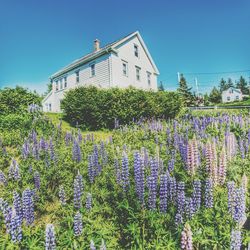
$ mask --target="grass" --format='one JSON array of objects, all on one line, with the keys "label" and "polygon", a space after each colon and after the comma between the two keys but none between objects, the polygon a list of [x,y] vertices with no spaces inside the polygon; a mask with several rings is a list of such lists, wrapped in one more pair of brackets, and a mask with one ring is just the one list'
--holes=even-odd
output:
[{"label": "grass", "polygon": [[[73,129],[75,129],[75,127],[71,126],[67,121],[63,120],[63,114],[61,113],[45,113],[45,116],[49,118],[52,122],[53,124],[57,125],[61,122],[60,121],[62,122],[61,126],[63,131],[70,131]],[[84,131],[82,130],[83,137],[84,136],[88,134],[93,133],[95,138],[99,140],[104,140],[108,139],[109,136],[111,136],[111,132],[108,130],[90,131]]]}]

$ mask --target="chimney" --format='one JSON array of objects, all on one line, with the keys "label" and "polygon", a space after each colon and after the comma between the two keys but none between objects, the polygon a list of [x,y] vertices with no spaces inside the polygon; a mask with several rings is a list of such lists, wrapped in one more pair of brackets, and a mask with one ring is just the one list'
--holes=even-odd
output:
[{"label": "chimney", "polygon": [[94,42],[94,52],[101,50],[100,49],[100,41],[97,39],[95,39]]}]

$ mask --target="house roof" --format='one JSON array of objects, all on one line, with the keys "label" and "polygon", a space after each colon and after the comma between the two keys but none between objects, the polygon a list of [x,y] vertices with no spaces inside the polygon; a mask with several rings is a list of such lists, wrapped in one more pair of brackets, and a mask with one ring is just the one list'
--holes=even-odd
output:
[{"label": "house roof", "polygon": [[112,52],[112,51],[116,53],[116,48],[118,47],[125,42],[135,36],[137,36],[142,45],[142,46],[146,53],[154,69],[156,74],[160,74],[147,48],[139,32],[137,31],[126,35],[126,36],[115,41],[107,44],[103,47],[101,48],[97,51],[92,52],[78,59],[77,59],[65,67],[53,74],[50,78],[51,79],[58,77],[65,73],[74,69],[86,63],[103,55]]},{"label": "house roof", "polygon": [[228,89],[223,91],[222,93],[225,93],[229,91],[229,90],[233,90],[238,93],[241,94],[241,90],[239,89],[234,88],[236,87],[232,87],[228,88]]}]

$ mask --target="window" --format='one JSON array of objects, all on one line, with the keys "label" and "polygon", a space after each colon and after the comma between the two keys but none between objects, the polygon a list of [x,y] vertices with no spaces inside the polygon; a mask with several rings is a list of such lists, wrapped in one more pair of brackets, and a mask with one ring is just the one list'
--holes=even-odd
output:
[{"label": "window", "polygon": [[64,88],[67,88],[67,77],[64,77]]},{"label": "window", "polygon": [[149,87],[151,84],[151,73],[149,72],[147,72],[147,80]]},{"label": "window", "polygon": [[236,96],[236,100],[239,100],[239,96]]},{"label": "window", "polygon": [[137,65],[136,68],[136,80],[139,81],[140,81],[140,70],[141,70]]},{"label": "window", "polygon": [[79,83],[79,71],[74,72],[76,73],[76,83]]},{"label": "window", "polygon": [[134,44],[134,55],[137,57],[139,57],[139,50],[138,45]]},{"label": "window", "polygon": [[49,111],[53,110],[52,109],[52,106],[50,102],[49,104]]},{"label": "window", "polygon": [[95,64],[92,64],[91,67],[91,75],[92,77],[95,76]]},{"label": "window", "polygon": [[228,101],[230,101],[230,97],[228,95],[227,100]]},{"label": "window", "polygon": [[122,68],[123,74],[124,76],[128,76],[128,63],[124,61],[122,63]]},{"label": "window", "polygon": [[61,78],[60,81],[60,89],[63,89],[63,83]]},{"label": "window", "polygon": [[57,80],[55,86],[56,84],[56,91],[58,91],[59,87],[58,89],[59,85],[58,87],[58,82]]}]

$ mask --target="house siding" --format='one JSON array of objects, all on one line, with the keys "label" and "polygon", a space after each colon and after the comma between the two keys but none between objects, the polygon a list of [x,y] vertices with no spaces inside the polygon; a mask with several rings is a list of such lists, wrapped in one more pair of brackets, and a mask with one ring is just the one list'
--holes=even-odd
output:
[{"label": "house siding", "polygon": [[[106,88],[110,87],[110,72],[109,74],[110,68],[110,54],[106,54],[75,69],[70,71],[65,74],[61,75],[60,77],[54,78],[52,83],[53,87],[52,94],[48,98],[43,100],[43,110],[48,112],[47,108],[50,102],[52,106],[51,112],[61,112],[60,106],[60,102],[64,97],[65,92],[73,88],[80,86],[90,86],[90,85],[98,87]],[[64,85],[64,77],[67,77],[67,88],[60,89],[56,92],[56,81],[58,81],[60,86],[60,79],[62,79]],[[95,64],[95,76],[91,76],[91,64]],[[76,73],[79,69],[79,83],[76,83]]]},{"label": "house siding", "polygon": [[[112,70],[113,68],[112,75],[113,79],[112,86],[115,87],[120,87],[125,88],[129,86],[146,90],[157,90],[157,75],[155,74],[155,70],[152,65],[138,38],[139,37],[135,36],[128,41],[121,45],[116,48],[118,54],[112,53],[111,57],[112,61]],[[128,75],[126,76],[123,75],[122,66],[122,61],[126,61],[128,68]],[[134,54],[134,44],[138,45],[139,53],[138,59]],[[136,76],[136,66],[140,68],[140,81],[137,81]],[[147,72],[151,72],[151,86],[148,85],[147,76]]]}]

